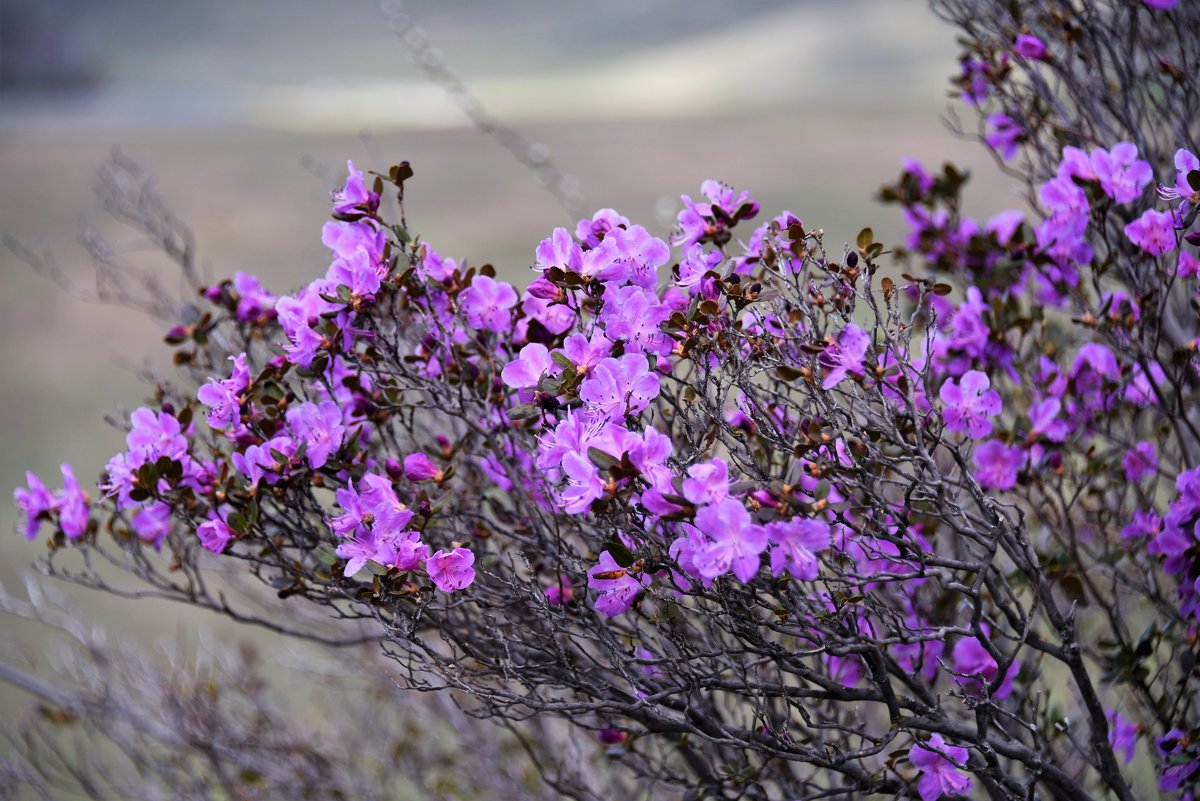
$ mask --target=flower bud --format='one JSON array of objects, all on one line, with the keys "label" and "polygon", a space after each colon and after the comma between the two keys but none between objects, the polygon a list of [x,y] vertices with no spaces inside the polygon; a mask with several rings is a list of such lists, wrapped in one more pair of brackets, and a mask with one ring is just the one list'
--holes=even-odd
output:
[{"label": "flower bud", "polygon": [[422,452],[418,452],[406,456],[404,462],[404,474],[410,481],[419,482],[439,479],[442,474],[438,469],[429,456]]}]

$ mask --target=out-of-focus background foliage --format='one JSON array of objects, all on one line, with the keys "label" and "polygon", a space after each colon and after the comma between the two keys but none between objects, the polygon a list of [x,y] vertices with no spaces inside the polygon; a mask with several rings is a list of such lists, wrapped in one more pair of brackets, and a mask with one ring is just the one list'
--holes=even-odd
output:
[{"label": "out-of-focus background foliage", "polygon": [[[153,171],[159,192],[196,233],[202,266],[214,281],[239,269],[261,275],[276,292],[296,287],[328,266],[319,231],[347,157],[366,169],[408,159],[416,170],[407,205],[411,229],[447,255],[496,264],[503,277],[523,282],[536,244],[556,225],[573,223],[549,193],[497,143],[476,131],[446,94],[423,77],[373,0],[204,0],[0,0],[0,231],[53,251],[65,273],[85,287],[90,277],[87,255],[76,242],[88,225],[119,236],[92,195],[94,168],[115,146]],[[920,0],[525,0],[411,0],[403,9],[436,49],[428,52],[459,74],[493,115],[549,149],[559,168],[577,178],[587,212],[609,205],[665,236],[682,192],[694,195],[709,176],[751,191],[769,213],[787,208],[838,243],[870,224],[883,242],[899,241],[899,214],[872,201],[877,186],[897,174],[902,157],[966,164],[976,176],[967,196],[982,215],[1017,202],[985,151],[950,134],[941,118],[950,105],[947,78],[956,69],[954,32],[936,21]],[[147,362],[169,370],[169,355],[156,325],[128,310],[81,303],[0,250],[0,485],[6,496],[30,468],[56,487],[58,462],[70,460],[82,480],[92,485],[123,436],[102,424],[104,414],[136,406],[144,391],[135,374]],[[214,621],[184,609],[90,597],[85,608],[118,637],[185,639]],[[11,589],[44,546],[10,533],[16,510],[0,504],[0,580]],[[37,650],[36,632],[0,618],[2,647]]]}]

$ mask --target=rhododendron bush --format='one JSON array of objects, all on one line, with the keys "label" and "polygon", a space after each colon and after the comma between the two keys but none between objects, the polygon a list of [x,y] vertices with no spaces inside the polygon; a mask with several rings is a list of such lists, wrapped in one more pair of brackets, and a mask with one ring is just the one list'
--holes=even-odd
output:
[{"label": "rhododendron bush", "polygon": [[[610,747],[611,758],[643,781],[633,792],[702,798],[945,797],[1128,799],[1152,787],[1189,796],[1200,781],[1200,711],[1195,704],[1200,598],[1200,361],[1197,357],[1197,79],[1199,15],[1186,1],[1104,3],[934,3],[966,32],[960,94],[979,114],[981,138],[1029,190],[1030,207],[976,220],[964,213],[959,170],[908,162],[881,198],[899,207],[910,230],[903,246],[885,246],[865,227],[849,245],[830,239],[819,203],[768,213],[746,191],[709,180],[683,202],[676,230],[664,237],[608,208],[530,244],[530,280],[513,282],[439,252],[404,215],[404,196],[421,186],[407,162],[374,173],[352,164],[319,236],[331,252],[329,269],[290,293],[245,274],[199,290],[206,310],[167,332],[180,372],[129,418],[125,441],[92,493],[67,465],[55,491],[33,475],[17,495],[28,537],[49,536],[48,571],[109,587],[92,566],[103,559],[166,596],[307,636],[298,608],[315,607],[378,639],[393,669],[379,680],[452,690],[472,714],[511,721],[547,715]],[[253,575],[285,599],[253,612],[231,609],[205,577],[230,567]],[[606,797],[603,788],[572,787],[576,797]]]}]

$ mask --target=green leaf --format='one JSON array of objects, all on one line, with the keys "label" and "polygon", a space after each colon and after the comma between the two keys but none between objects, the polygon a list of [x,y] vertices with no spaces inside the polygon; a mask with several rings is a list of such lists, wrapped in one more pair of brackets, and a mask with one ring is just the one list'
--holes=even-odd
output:
[{"label": "green leaf", "polygon": [[517,405],[508,410],[508,416],[510,420],[520,420],[532,418],[538,416],[538,407],[530,403]]}]

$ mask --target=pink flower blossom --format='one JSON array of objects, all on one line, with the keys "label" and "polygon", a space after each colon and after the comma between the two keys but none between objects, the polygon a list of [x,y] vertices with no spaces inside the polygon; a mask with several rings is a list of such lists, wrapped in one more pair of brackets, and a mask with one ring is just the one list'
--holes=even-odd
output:
[{"label": "pink flower blossom", "polygon": [[767,548],[768,540],[766,529],[754,523],[742,502],[731,498],[727,498],[719,502],[704,507],[696,514],[695,527],[712,542],[696,554],[695,562],[701,576],[711,579],[723,575],[732,569],[736,577],[744,583],[750,581],[758,571],[761,553]]},{"label": "pink flower blossom", "polygon": [[1005,490],[1015,486],[1019,471],[1026,461],[1026,453],[1022,448],[1005,446],[1000,440],[989,440],[977,448],[974,455],[975,470],[973,475],[983,488]]},{"label": "pink flower blossom", "polygon": [[1164,255],[1176,247],[1173,216],[1168,212],[1148,209],[1137,219],[1126,225],[1124,230],[1128,239],[1149,255]]},{"label": "pink flower blossom", "polygon": [[1001,398],[996,391],[990,389],[990,378],[980,371],[972,370],[964,374],[959,384],[952,378],[941,385],[939,396],[946,405],[943,414],[947,430],[967,433],[973,439],[980,439],[989,435],[994,427],[988,418],[1000,414],[1002,407]]},{"label": "pink flower blossom", "polygon": [[650,578],[642,573],[632,573],[617,562],[607,549],[601,553],[597,564],[588,571],[588,588],[600,591],[595,603],[596,610],[608,617],[614,617],[623,613],[632,607],[642,589],[650,584]]},{"label": "pink flower blossom", "polygon": [[470,326],[497,332],[507,331],[511,323],[511,309],[516,306],[518,299],[517,293],[510,283],[496,281],[487,275],[477,275],[472,282],[459,296],[459,303]]},{"label": "pink flower blossom", "polygon": [[1027,34],[1022,34],[1017,37],[1013,48],[1016,53],[1026,59],[1035,60],[1041,59],[1045,53],[1045,45],[1038,37]]},{"label": "pink flower blossom", "polygon": [[1138,482],[1149,476],[1155,475],[1158,467],[1158,462],[1156,449],[1153,443],[1146,441],[1141,441],[1125,453],[1122,463],[1126,479],[1131,482]]},{"label": "pink flower blossom", "polygon": [[237,535],[217,511],[213,510],[206,521],[198,526],[196,532],[204,548],[214,553],[220,553],[224,551],[228,544]]},{"label": "pink flower blossom", "polygon": [[1153,179],[1153,171],[1148,163],[1137,158],[1137,147],[1131,142],[1120,142],[1112,147],[1110,151],[1098,149],[1090,154],[1090,163],[1103,191],[1117,203],[1127,203],[1137,199]]},{"label": "pink flower blossom", "polygon": [[850,374],[862,377],[866,374],[863,362],[870,340],[869,335],[852,322],[839,332],[836,342],[827,346],[819,357],[819,362],[825,371],[825,378],[822,385],[822,389],[832,389]]},{"label": "pink flower blossom", "polygon": [[448,593],[466,588],[474,581],[476,573],[472,566],[475,561],[475,554],[469,549],[458,547],[450,551],[440,550],[426,560],[426,569],[431,580],[438,589]]},{"label": "pink flower blossom", "polygon": [[944,796],[956,796],[970,792],[973,787],[973,781],[957,767],[966,764],[968,755],[967,748],[947,744],[939,734],[933,734],[926,743],[919,742],[911,748],[908,755],[910,761],[920,772],[918,783],[918,791],[923,801],[935,801]]}]

